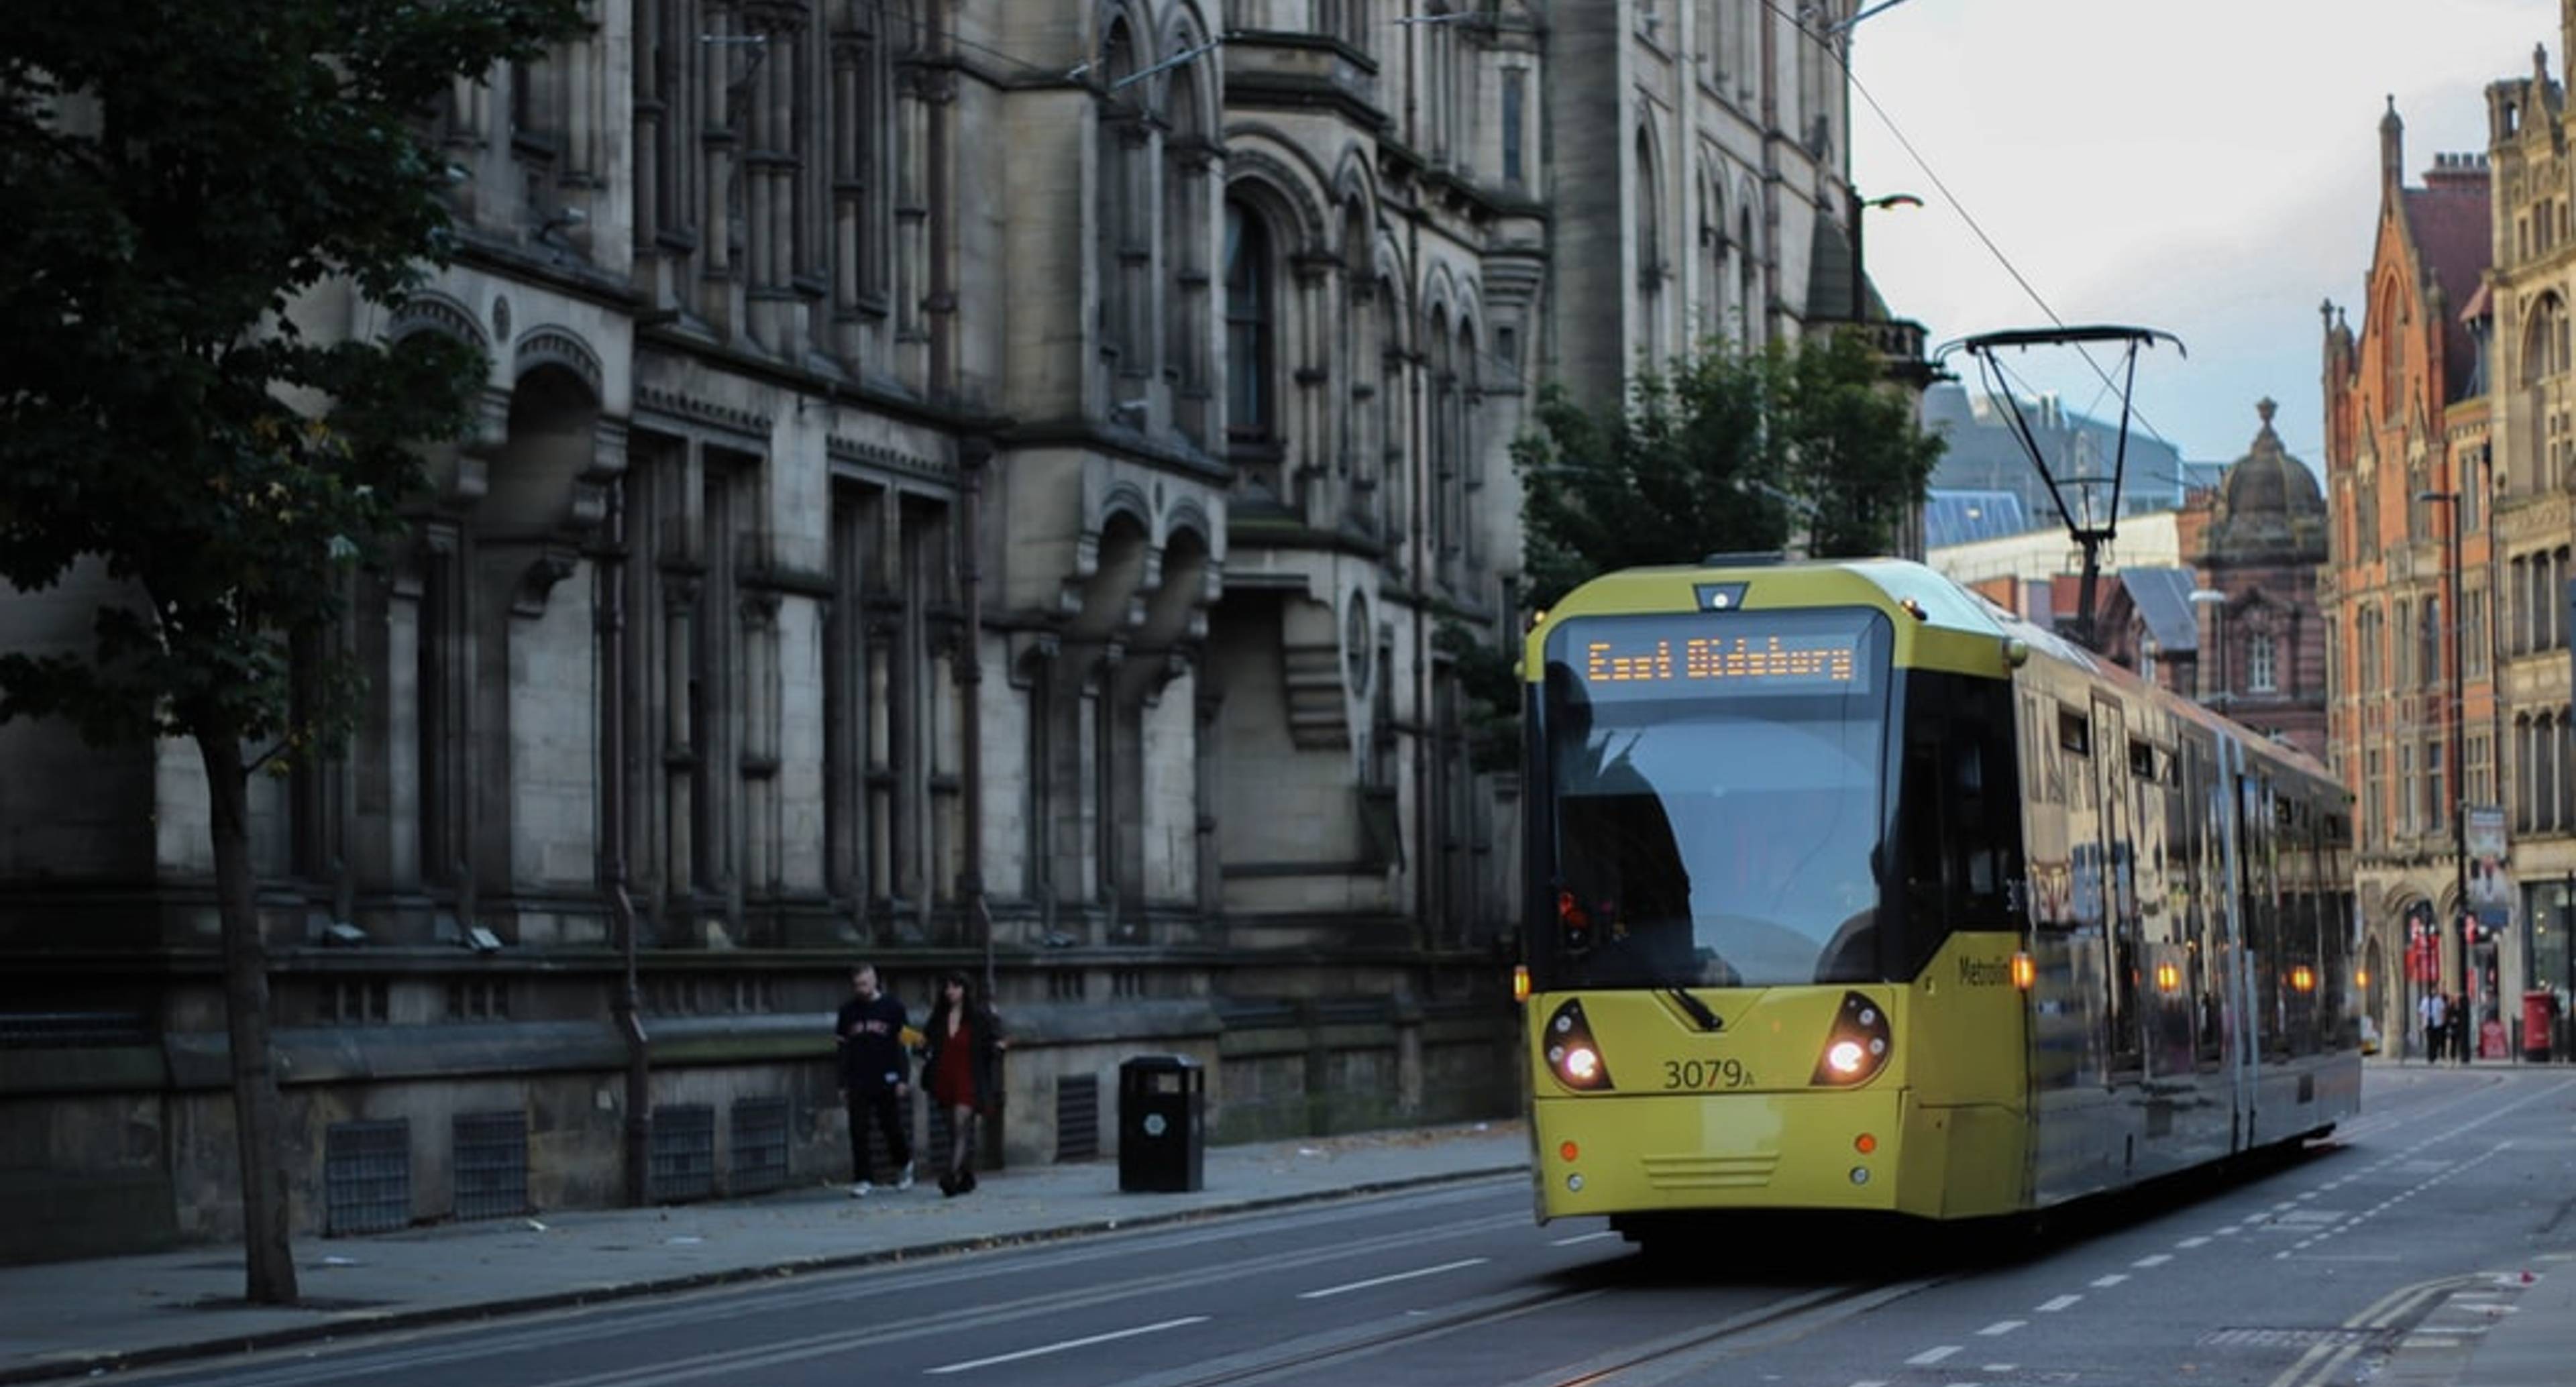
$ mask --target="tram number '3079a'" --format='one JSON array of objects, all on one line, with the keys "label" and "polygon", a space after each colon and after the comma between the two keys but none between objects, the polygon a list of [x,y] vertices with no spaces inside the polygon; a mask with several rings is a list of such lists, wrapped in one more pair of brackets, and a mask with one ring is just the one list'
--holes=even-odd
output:
[{"label": "tram number '3079a'", "polygon": [[1669,1090],[1738,1089],[1754,1086],[1755,1080],[1750,1068],[1738,1059],[1729,1058],[1714,1060],[1664,1061],[1664,1088]]}]

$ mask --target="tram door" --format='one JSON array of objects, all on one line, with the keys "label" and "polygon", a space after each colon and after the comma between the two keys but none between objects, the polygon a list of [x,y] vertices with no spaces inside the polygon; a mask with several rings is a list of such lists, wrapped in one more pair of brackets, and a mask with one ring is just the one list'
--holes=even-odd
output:
[{"label": "tram door", "polygon": [[2138,948],[2140,932],[2136,838],[2123,707],[2114,700],[2095,698],[2094,765],[2098,776],[2105,906],[2102,969],[2105,1071],[2108,1082],[2137,1077],[2142,1067],[2136,1000],[2139,980]]}]

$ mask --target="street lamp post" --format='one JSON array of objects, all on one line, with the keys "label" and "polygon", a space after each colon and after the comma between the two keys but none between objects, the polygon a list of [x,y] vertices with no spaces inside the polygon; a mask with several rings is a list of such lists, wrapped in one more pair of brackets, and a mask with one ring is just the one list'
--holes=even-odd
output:
[{"label": "street lamp post", "polygon": [[[2425,490],[2415,494],[2419,502],[2445,504],[2449,510],[2451,534],[2446,557],[2446,620],[2451,678],[2448,716],[2453,804],[2456,888],[2460,913],[2457,950],[2462,1003],[2466,1006],[2473,998],[2468,920],[2472,917],[2466,826],[2465,762],[2463,758],[2465,661],[2461,641],[2465,628],[2460,612],[2463,521],[2459,491]],[[2465,1045],[2473,1043],[2477,1028],[2464,1020],[2460,1033]]]}]

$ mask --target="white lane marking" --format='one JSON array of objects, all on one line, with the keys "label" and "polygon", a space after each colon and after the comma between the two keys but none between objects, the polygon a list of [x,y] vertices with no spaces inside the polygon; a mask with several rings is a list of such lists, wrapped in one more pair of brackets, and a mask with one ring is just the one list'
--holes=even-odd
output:
[{"label": "white lane marking", "polygon": [[1617,1236],[1615,1230],[1605,1230],[1554,1240],[1551,1245],[1561,1247]]},{"label": "white lane marking", "polygon": [[2241,1232],[2240,1226],[2232,1225],[2216,1229],[2217,1235],[2222,1237],[2235,1236]]},{"label": "white lane marking", "polygon": [[2169,1254],[2159,1254],[2146,1256],[2135,1261],[2131,1265],[2135,1268],[2153,1268],[2174,1260]]},{"label": "white lane marking", "polygon": [[2050,1313],[2062,1311],[2075,1305],[2085,1298],[2080,1294],[2063,1294],[2042,1303],[2036,1307],[2037,1312]]},{"label": "white lane marking", "polygon": [[933,1375],[952,1374],[1170,1330],[1207,1321],[1210,1317],[1202,1315],[1186,1317],[1039,1346],[1006,1354],[934,1367],[926,1371]]},{"label": "white lane marking", "polygon": [[2175,1245],[2179,1249],[2195,1249],[2208,1244],[2213,1240],[2206,1236],[2197,1236],[2182,1240]]},{"label": "white lane marking", "polygon": [[2002,1320],[1989,1325],[1977,1331],[1981,1336],[1994,1337],[2010,1333],[2024,1326],[2028,1322],[2020,1320]]},{"label": "white lane marking", "polygon": [[1301,1293],[1299,1299],[1321,1299],[1363,1289],[1435,1275],[1483,1264],[1490,1259],[1475,1256],[1438,1265]]},{"label": "white lane marking", "polygon": [[1960,1346],[1941,1346],[1923,1351],[1905,1360],[1909,1366],[1930,1366],[1936,1364],[1960,1351]]},{"label": "white lane marking", "polygon": [[1885,1380],[1861,1380],[1853,1383],[1850,1387],[1890,1387]]},{"label": "white lane marking", "polygon": [[1987,1373],[1999,1375],[2009,1374],[2018,1370],[2018,1365],[2010,1363],[1996,1363],[1983,1365],[1981,1370]]},{"label": "white lane marking", "polygon": [[2115,1273],[2094,1279],[2089,1284],[2097,1288],[2107,1288],[2117,1286],[2130,1278],[2124,1273]]}]

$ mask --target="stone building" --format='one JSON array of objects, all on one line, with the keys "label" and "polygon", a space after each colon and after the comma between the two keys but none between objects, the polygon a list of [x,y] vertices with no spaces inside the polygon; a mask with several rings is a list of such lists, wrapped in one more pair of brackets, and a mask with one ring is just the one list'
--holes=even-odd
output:
[{"label": "stone building", "polygon": [[1614,0],[1548,7],[1549,55],[1556,79],[1544,88],[1544,115],[1552,151],[1549,205],[1556,233],[1551,304],[1553,376],[1589,399],[1615,394],[1640,359],[1658,362],[1712,340],[1747,349],[1830,323],[1869,323],[1892,361],[1921,363],[1921,328],[1887,316],[1859,270],[1863,207],[1848,176],[1849,92],[1842,65],[1855,31],[1841,24],[1862,7],[1846,2],[1791,7],[1748,0]]},{"label": "stone building", "polygon": [[[397,309],[328,295],[299,307],[312,335],[449,333],[490,355],[479,428],[431,459],[432,497],[342,635],[369,680],[364,719],[343,757],[254,787],[298,1230],[355,1231],[537,1208],[703,1196],[841,1176],[846,1163],[824,1019],[864,957],[917,1009],[946,967],[990,975],[1014,1034],[995,1154],[1011,1162],[1081,1159],[1114,1149],[1118,1063],[1142,1051],[1200,1060],[1217,1138],[1501,1113],[1516,1103],[1517,1019],[1506,996],[1519,844],[1513,779],[1475,771],[1439,625],[1509,633],[1519,530],[1507,449],[1536,381],[1613,382],[1629,362],[1719,324],[1745,341],[1802,330],[1826,224],[1851,218],[1839,69],[1777,6],[1280,0],[1064,0],[976,7],[947,0],[636,0],[598,5],[591,35],[456,89],[427,129],[460,170],[456,262]],[[224,1234],[237,1223],[203,781],[187,746],[90,753],[58,725],[0,726],[0,1255],[42,1256]],[[0,640],[17,649],[80,647],[98,584],[0,600]],[[620,1155],[630,1118],[650,1118],[645,1170]],[[622,1084],[635,1043],[650,1076],[642,1112]],[[619,1024],[631,941],[641,1025]],[[1636,160],[1594,160],[1589,120]]]},{"label": "stone building", "polygon": [[[2535,48],[2530,74],[2488,86],[2493,254],[2479,325],[2488,335],[2485,438],[2463,441],[2490,496],[2484,567],[2493,601],[2486,630],[2499,697],[2488,729],[2500,753],[2493,802],[2502,806],[2510,848],[2504,871],[2506,910],[2495,939],[2466,950],[2471,992],[2517,1027],[2516,1002],[2527,987],[2558,991],[2563,1006],[2576,986],[2576,954],[2568,947],[2576,889],[2576,719],[2570,712],[2570,552],[2576,541],[2576,377],[2571,377],[2570,304],[2576,301],[2576,234],[2569,209],[2576,204],[2576,162],[2570,162],[2563,69],[2553,73],[2544,49]],[[2562,63],[2576,41],[2576,0],[2561,0]],[[2446,965],[2456,979],[2463,952],[2455,946]]]},{"label": "stone building", "polygon": [[2365,931],[2366,1005],[2384,1035],[2400,1035],[2420,983],[2409,980],[2404,958],[2410,931],[2432,920],[2456,920],[2462,909],[2458,849],[2462,805],[2493,805],[2498,747],[2491,730],[2497,706],[2486,632],[2491,605],[2485,387],[2480,339],[2491,250],[2489,166],[2485,154],[2439,154],[2418,188],[2404,184],[2403,123],[2392,105],[2381,121],[2381,200],[2359,334],[2331,303],[2325,308],[2325,397],[2331,545],[2319,588],[2332,634],[2329,756],[2357,796],[2356,891]]}]

